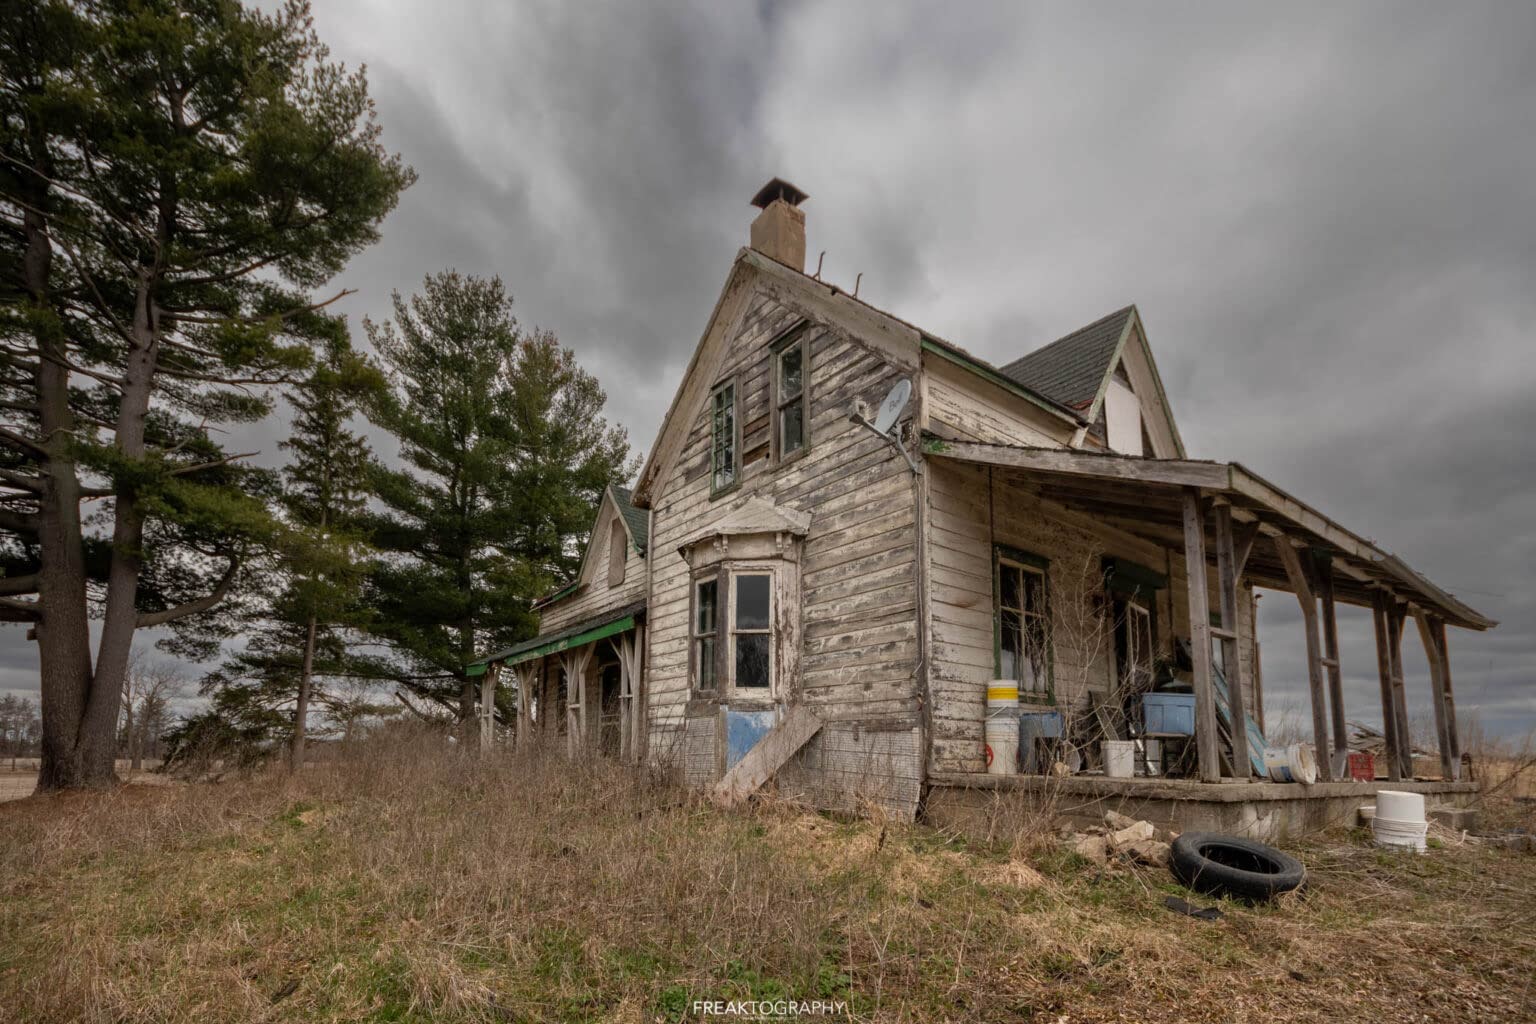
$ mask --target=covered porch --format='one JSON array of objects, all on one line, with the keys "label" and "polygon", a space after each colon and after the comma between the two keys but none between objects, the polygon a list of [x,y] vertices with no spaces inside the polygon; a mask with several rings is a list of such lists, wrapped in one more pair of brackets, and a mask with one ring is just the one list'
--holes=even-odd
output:
[{"label": "covered porch", "polygon": [[644,757],[645,739],[642,694],[646,607],[642,601],[562,627],[491,655],[470,666],[471,675],[481,675],[480,714],[482,750],[489,750],[494,742],[498,689],[510,688],[514,710],[511,732],[513,743],[521,749],[537,743],[561,743],[569,756],[590,752],[634,762]]},{"label": "covered porch", "polygon": [[[1410,618],[1430,666],[1427,700],[1433,716],[1440,775],[1416,780],[1456,803],[1467,791],[1447,639],[1448,626],[1480,630],[1496,625],[1379,547],[1238,465],[929,439],[924,452],[937,472],[930,491],[941,491],[944,479],[986,479],[986,539],[995,547],[1011,523],[1046,519],[1080,535],[1116,539],[1161,553],[1169,580],[1184,566],[1184,586],[1157,581],[1169,621],[1157,630],[1168,657],[1187,651],[1187,678],[1194,700],[1192,781],[1157,778],[990,776],[952,761],[933,764],[928,777],[935,788],[1030,791],[1044,785],[1092,799],[1264,804],[1273,810],[1296,798],[1367,803],[1375,784],[1346,781],[1349,738],[1336,612],[1339,603],[1368,608],[1373,616],[1384,752],[1374,774],[1392,785],[1415,783],[1402,643]],[[1311,741],[1316,749],[1318,784],[1306,787],[1273,783],[1263,776],[1265,739],[1262,670],[1254,635],[1253,587],[1290,592],[1299,603],[1306,655]],[[950,510],[937,500],[932,510],[935,537],[963,531],[981,502],[956,502]],[[1059,602],[1083,604],[1085,617],[1103,617],[1097,596],[1056,595]],[[945,611],[934,611],[936,652],[945,654]],[[935,595],[942,594],[946,554],[938,551]],[[1059,627],[1065,613],[1057,607],[1050,614]],[[1095,696],[1078,713],[1092,716]],[[1007,659],[999,644],[998,666]]]}]

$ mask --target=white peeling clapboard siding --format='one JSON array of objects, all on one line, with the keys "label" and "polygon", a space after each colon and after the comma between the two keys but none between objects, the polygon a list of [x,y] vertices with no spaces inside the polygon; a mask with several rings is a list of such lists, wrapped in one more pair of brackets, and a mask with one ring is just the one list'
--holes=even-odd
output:
[{"label": "white peeling clapboard siding", "polygon": [[[649,597],[647,689],[653,752],[686,745],[695,773],[701,769],[692,719],[684,745],[669,738],[681,728],[689,697],[688,568],[677,549],[750,494],[813,514],[802,551],[801,662],[796,698],[829,718],[913,719],[916,706],[915,498],[910,473],[899,453],[847,419],[856,398],[875,408],[898,379],[912,374],[833,330],[814,324],[810,327],[810,446],[804,456],[778,467],[765,457],[746,467],[739,488],[715,500],[709,497],[709,410],[697,414],[675,465],[657,489],[652,522],[653,549]],[[734,376],[739,390],[744,453],[762,450],[771,432],[770,343],[799,320],[798,314],[761,294],[752,300],[713,383]],[[911,813],[921,768],[920,743],[880,739],[862,784],[893,791]],[[850,799],[848,759],[829,748],[826,772],[801,768],[796,777],[807,792],[839,793],[838,802]],[[844,742],[839,726],[811,740],[804,757]],[[886,764],[899,752],[900,777]]]},{"label": "white peeling clapboard siding", "polygon": [[1068,443],[1073,431],[1071,424],[1040,409],[1032,403],[945,359],[928,354],[924,360],[926,396],[925,411],[929,430],[942,437],[988,443],[1055,447]]}]

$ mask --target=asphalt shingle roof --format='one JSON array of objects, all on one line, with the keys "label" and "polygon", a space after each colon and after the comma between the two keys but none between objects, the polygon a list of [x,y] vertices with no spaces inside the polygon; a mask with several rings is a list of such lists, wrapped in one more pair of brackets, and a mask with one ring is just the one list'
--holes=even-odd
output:
[{"label": "asphalt shingle roof", "polygon": [[1083,409],[1092,403],[1107,372],[1117,344],[1135,307],[1127,306],[1065,336],[1000,368],[1002,374],[1020,384],[1072,408]]}]

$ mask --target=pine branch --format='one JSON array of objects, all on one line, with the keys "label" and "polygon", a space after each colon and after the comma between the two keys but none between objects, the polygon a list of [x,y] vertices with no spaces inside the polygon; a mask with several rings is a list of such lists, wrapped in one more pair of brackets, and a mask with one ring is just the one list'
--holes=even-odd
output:
[{"label": "pine branch", "polygon": [[205,596],[159,612],[141,613],[136,619],[136,628],[145,628],[160,625],[208,610],[219,604],[231,589],[241,563],[239,558],[231,558],[229,566],[225,574],[213,591]]}]

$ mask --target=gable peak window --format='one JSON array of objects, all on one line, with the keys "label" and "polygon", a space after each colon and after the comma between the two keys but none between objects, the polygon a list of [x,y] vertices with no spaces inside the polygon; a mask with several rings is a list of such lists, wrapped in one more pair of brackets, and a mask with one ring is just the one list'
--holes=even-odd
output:
[{"label": "gable peak window", "polygon": [[611,528],[608,574],[608,584],[610,588],[620,586],[625,580],[628,547],[628,540],[624,525],[616,519]]},{"label": "gable peak window", "polygon": [[735,381],[731,380],[717,386],[711,397],[711,491],[716,494],[723,492],[734,486],[738,479],[739,469],[737,464],[739,445]]},{"label": "gable peak window", "polygon": [[801,324],[772,346],[774,394],[774,444],[777,458],[781,460],[793,457],[806,449],[809,442],[809,391],[808,384],[810,357],[809,330]]}]

